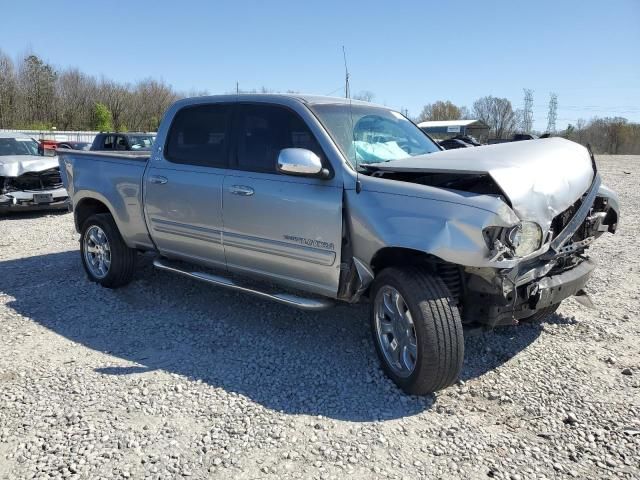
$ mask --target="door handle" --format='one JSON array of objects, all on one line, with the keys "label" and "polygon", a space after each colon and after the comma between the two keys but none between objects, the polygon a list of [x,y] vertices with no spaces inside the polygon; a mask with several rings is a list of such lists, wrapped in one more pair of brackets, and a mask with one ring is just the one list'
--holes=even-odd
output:
[{"label": "door handle", "polygon": [[250,187],[241,185],[232,185],[230,188],[229,192],[236,195],[245,196],[250,196],[254,194],[254,189]]},{"label": "door handle", "polygon": [[162,176],[158,176],[154,175],[154,176],[149,177],[149,182],[155,184],[164,184],[168,183],[168,179],[166,177]]}]

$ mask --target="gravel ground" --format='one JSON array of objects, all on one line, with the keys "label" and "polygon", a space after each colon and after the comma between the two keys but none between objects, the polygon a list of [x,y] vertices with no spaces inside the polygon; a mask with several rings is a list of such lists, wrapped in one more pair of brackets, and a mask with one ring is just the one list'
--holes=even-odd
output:
[{"label": "gravel ground", "polygon": [[461,382],[432,397],[405,397],[380,371],[371,342],[365,306],[341,306],[324,313],[305,313],[153,270],[144,259],[133,284],[113,292],[87,282],[80,263],[71,214],[30,214],[0,219],[0,478],[321,478],[589,478],[640,478],[640,263],[636,255],[640,250],[640,157],[600,157],[599,161],[606,183],[619,192],[624,211],[618,235],[605,235],[591,250],[601,265],[589,287],[597,309],[590,310],[569,299],[547,323],[505,328],[466,339],[466,359]]}]

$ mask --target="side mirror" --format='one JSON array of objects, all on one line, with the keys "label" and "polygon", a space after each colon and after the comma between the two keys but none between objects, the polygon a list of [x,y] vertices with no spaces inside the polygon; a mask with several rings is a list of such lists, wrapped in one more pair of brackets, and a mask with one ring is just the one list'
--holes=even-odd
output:
[{"label": "side mirror", "polygon": [[309,150],[300,148],[285,148],[280,151],[277,164],[277,170],[282,173],[290,175],[301,176],[327,178],[331,177],[328,169],[323,168],[321,160],[315,153]]}]

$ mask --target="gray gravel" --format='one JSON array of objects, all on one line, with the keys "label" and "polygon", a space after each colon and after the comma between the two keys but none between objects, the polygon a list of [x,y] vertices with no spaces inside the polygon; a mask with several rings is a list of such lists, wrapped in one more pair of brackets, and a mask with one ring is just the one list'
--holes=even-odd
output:
[{"label": "gray gravel", "polygon": [[305,313],[155,271],[144,258],[133,284],[112,292],[87,282],[81,268],[71,214],[31,214],[0,219],[0,478],[321,478],[588,478],[640,478],[640,261],[640,157],[600,157],[599,162],[607,183],[619,192],[625,212],[619,234],[602,238],[591,251],[601,265],[589,287],[597,309],[589,310],[569,299],[549,322],[493,331],[466,340],[465,368],[460,383],[432,397],[407,397],[383,376],[375,357],[364,306],[341,306],[321,314]]}]

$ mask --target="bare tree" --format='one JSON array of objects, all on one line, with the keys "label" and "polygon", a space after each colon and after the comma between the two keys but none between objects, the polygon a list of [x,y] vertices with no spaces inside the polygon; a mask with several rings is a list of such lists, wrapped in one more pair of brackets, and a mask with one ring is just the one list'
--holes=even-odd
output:
[{"label": "bare tree", "polygon": [[131,92],[131,104],[126,117],[126,123],[128,127],[135,130],[156,131],[164,113],[169,106],[180,97],[174,92],[170,86],[160,81],[151,79],[147,79],[138,83]]},{"label": "bare tree", "polygon": [[73,68],[64,71],[58,76],[56,85],[58,110],[57,118],[58,128],[66,130],[71,129],[79,129],[86,128],[91,122],[91,113],[97,91],[97,87],[95,79],[84,74],[77,69]]},{"label": "bare tree", "polygon": [[604,129],[604,134],[607,144],[607,152],[611,154],[618,154],[620,145],[624,141],[625,127],[627,123],[627,119],[619,117],[615,117],[613,118],[607,118],[603,119]]},{"label": "bare tree", "polygon": [[586,121],[581,118],[576,121],[575,126],[575,130],[578,143],[584,144],[585,142],[585,133]]},{"label": "bare tree", "polygon": [[351,97],[355,100],[359,100],[362,101],[371,102],[375,99],[375,95],[372,91],[364,90],[359,92]]},{"label": "bare tree", "polygon": [[587,122],[580,118],[574,125],[570,125],[564,133],[565,137],[578,142],[584,145],[590,145],[595,153],[618,154],[640,154],[640,124],[634,123],[629,123],[626,118],[616,117],[608,117],[604,118],[594,118]]},{"label": "bare tree", "polygon": [[517,121],[517,116],[513,109],[511,102],[505,98],[499,98],[491,96],[487,96],[479,99],[474,103],[473,107],[476,118],[487,124],[490,128],[490,134],[499,139],[507,138],[514,132]]},{"label": "bare tree", "polygon": [[98,87],[98,92],[97,96],[99,101],[107,106],[112,115],[113,125],[116,131],[128,128],[124,122],[127,109],[131,102],[131,94],[128,85],[119,84],[113,81],[102,78]]},{"label": "bare tree", "polygon": [[8,128],[13,125],[15,115],[14,111],[17,101],[17,82],[16,75],[13,63],[9,57],[0,50],[0,128]]}]

